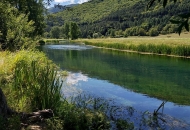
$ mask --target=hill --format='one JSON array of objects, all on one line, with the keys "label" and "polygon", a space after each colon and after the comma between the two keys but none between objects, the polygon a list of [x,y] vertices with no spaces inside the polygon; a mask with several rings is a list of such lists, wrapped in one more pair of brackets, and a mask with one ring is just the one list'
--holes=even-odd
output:
[{"label": "hill", "polygon": [[50,15],[47,23],[49,28],[53,26],[62,26],[66,22],[76,22],[79,26],[81,30],[81,37],[85,38],[88,37],[94,37],[95,34],[99,36],[110,36],[114,37],[127,36],[142,36],[146,35],[155,36],[159,34],[164,34],[173,33],[177,32],[177,26],[170,23],[169,21],[174,15],[182,13],[187,12],[190,4],[190,1],[184,0],[180,3],[179,2],[174,4],[173,2],[168,3],[165,8],[162,7],[162,3],[158,4],[147,11],[146,8],[148,1],[146,0],[91,0],[91,1],[69,8],[63,11]]},{"label": "hill", "polygon": [[54,5],[54,7],[49,8],[48,11],[50,14],[53,13],[55,13],[63,11],[67,9],[68,8],[74,7],[75,6],[79,4],[72,4],[70,5],[65,5],[67,6],[59,5]]}]

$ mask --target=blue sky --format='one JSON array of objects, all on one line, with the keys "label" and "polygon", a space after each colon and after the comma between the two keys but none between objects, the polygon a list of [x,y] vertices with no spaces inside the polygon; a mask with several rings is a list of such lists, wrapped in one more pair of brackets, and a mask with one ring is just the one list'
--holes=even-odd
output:
[{"label": "blue sky", "polygon": [[60,5],[64,5],[75,4],[79,4],[89,1],[87,0],[54,0],[54,2],[51,2],[51,6],[54,6],[54,4],[58,4],[59,2]]}]

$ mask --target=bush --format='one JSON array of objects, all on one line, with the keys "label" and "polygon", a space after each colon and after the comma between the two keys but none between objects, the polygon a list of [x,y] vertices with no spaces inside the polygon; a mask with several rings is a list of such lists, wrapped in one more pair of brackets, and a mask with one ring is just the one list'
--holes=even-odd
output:
[{"label": "bush", "polygon": [[44,40],[40,40],[38,41],[39,45],[45,45],[45,41]]},{"label": "bush", "polygon": [[149,31],[149,36],[158,36],[159,35],[159,31],[158,33],[157,28],[151,28]]},{"label": "bush", "polygon": [[31,37],[31,36],[34,30],[34,25],[33,27],[34,22],[32,21],[28,21],[28,15],[22,14],[15,8],[10,6],[9,4],[0,2],[0,17],[2,22],[0,22],[0,26],[1,34],[0,39],[2,38],[5,42],[6,49],[12,51],[29,48],[33,48],[35,44],[34,40],[36,39]]}]

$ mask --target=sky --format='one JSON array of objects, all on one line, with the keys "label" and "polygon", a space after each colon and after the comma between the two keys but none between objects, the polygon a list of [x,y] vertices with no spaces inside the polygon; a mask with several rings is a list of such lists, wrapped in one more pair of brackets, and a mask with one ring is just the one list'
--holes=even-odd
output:
[{"label": "sky", "polygon": [[51,2],[51,6],[54,6],[54,4],[66,5],[75,4],[79,4],[89,1],[87,0],[54,0],[54,2]]}]

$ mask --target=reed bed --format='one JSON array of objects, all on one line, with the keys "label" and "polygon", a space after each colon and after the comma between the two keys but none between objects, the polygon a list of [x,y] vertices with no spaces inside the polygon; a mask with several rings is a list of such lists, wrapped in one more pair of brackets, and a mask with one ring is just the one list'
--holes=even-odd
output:
[{"label": "reed bed", "polygon": [[121,50],[130,51],[142,53],[156,54],[178,56],[186,57],[190,57],[190,38],[140,38],[136,37],[138,38],[115,38],[97,39],[83,39],[75,40],[75,42],[82,42],[86,44],[86,45],[90,45],[99,47],[103,47],[108,48]]},{"label": "reed bed", "polygon": [[44,39],[45,44],[62,44],[66,42],[69,42],[69,40],[65,39]]}]

